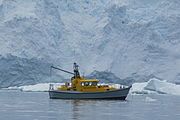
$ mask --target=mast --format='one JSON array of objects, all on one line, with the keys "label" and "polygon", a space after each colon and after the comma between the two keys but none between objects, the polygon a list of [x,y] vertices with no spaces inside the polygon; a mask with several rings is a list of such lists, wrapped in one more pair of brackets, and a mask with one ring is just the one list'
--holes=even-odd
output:
[{"label": "mast", "polygon": [[80,76],[79,69],[79,65],[78,67],[77,63],[74,63],[73,67],[74,71],[74,76],[75,78],[79,78]]}]

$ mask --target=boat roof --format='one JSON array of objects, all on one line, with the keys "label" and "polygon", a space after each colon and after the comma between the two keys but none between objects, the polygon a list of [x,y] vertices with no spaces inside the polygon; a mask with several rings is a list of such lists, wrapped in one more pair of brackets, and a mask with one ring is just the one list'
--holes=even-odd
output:
[{"label": "boat roof", "polygon": [[86,79],[82,80],[79,81],[83,82],[99,82],[99,80],[95,79]]}]

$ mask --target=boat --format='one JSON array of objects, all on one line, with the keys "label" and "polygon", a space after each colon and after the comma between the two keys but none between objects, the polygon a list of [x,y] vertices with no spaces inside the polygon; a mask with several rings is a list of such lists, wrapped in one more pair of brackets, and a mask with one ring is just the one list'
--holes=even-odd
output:
[{"label": "boat", "polygon": [[114,99],[125,100],[128,94],[130,89],[133,86],[124,86],[122,85],[118,88],[112,86],[107,84],[103,85],[104,84],[99,84],[100,81],[96,79],[88,79],[82,76],[80,76],[79,67],[75,62],[73,67],[74,71],[75,72],[70,72],[57,67],[51,66],[51,68],[59,70],[73,75],[73,76],[70,81],[71,82],[67,82],[62,85],[59,85],[57,86],[53,84],[50,84],[49,89],[49,95],[50,99]]}]

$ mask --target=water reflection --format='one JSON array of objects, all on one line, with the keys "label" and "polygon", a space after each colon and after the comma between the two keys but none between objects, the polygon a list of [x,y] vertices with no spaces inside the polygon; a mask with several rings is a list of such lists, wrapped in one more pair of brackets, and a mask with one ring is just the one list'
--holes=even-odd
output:
[{"label": "water reflection", "polygon": [[90,100],[66,100],[66,103],[69,104],[70,104],[71,108],[70,106],[71,112],[71,116],[72,114],[71,118],[75,120],[77,120],[81,118],[85,118],[86,116],[87,106],[91,106],[96,105],[98,101]]},{"label": "water reflection", "polygon": [[72,107],[72,118],[75,120],[79,120],[77,119],[81,117],[81,113],[79,113],[84,111],[80,111],[82,110],[78,107],[80,106],[82,101],[80,100],[73,100],[71,101]]},{"label": "water reflection", "polygon": [[[72,106],[71,113],[72,111],[72,119],[76,120],[83,119],[83,120],[98,117],[102,118],[104,117],[103,113],[108,115],[109,112],[109,114],[113,113],[112,109],[114,108],[111,108],[112,104],[119,103],[119,102],[124,103],[128,101],[124,101],[110,100],[71,100],[69,101]],[[103,105],[105,108],[105,109],[102,107]]]}]

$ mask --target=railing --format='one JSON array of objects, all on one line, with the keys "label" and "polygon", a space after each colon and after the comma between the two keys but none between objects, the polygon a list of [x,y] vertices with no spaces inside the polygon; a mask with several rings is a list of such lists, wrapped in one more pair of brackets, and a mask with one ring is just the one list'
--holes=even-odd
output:
[{"label": "railing", "polygon": [[54,90],[54,84],[50,84],[49,86],[49,90]]},{"label": "railing", "polygon": [[60,87],[62,85],[64,85],[64,83],[52,83],[50,84],[49,85],[49,90],[57,90],[59,86]]}]

